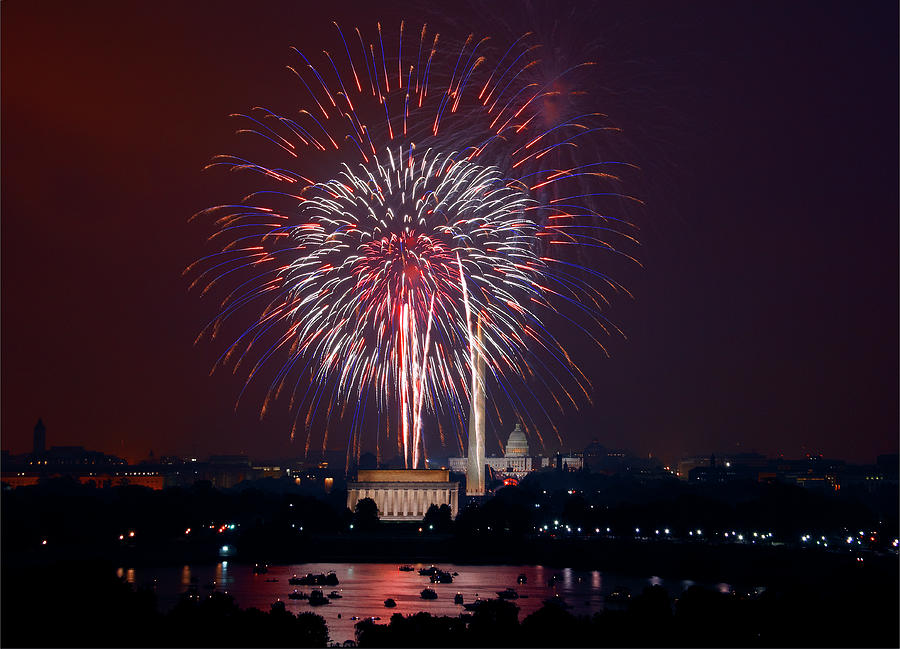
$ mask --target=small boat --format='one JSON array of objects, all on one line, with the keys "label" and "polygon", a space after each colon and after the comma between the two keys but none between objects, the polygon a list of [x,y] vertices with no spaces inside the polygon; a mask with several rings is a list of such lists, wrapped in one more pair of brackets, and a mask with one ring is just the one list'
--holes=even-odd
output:
[{"label": "small boat", "polygon": [[518,593],[512,588],[508,588],[502,591],[497,591],[498,596],[502,599],[507,600],[514,600],[519,598]]},{"label": "small boat", "polygon": [[325,585],[336,586],[340,583],[335,572],[332,571],[326,574],[315,574],[309,573],[304,577],[298,577],[295,575],[289,580],[289,584],[294,585],[311,585],[318,586]]},{"label": "small boat", "polygon": [[478,599],[472,602],[467,604],[463,604],[464,609],[468,611],[473,611],[477,609],[481,605],[484,600]]},{"label": "small boat", "polygon": [[342,596],[339,592],[335,591],[331,591],[327,596],[328,598],[333,599],[337,599],[342,598]]},{"label": "small boat", "polygon": [[568,605],[563,599],[560,595],[557,594],[545,600],[544,599],[543,604],[551,606],[556,606],[564,609],[569,607]]},{"label": "small boat", "polygon": [[268,572],[268,568],[266,564],[258,564],[258,563],[254,565],[253,574],[264,574]]},{"label": "small boat", "polygon": [[452,575],[448,572],[445,572],[440,570],[436,570],[435,573],[430,576],[431,583],[452,583],[453,579]]},{"label": "small boat", "polygon": [[608,603],[625,603],[632,597],[627,588],[617,588],[604,598],[604,601]]},{"label": "small boat", "polygon": [[384,602],[384,606],[388,608],[391,608],[396,607],[396,603],[394,599],[390,598],[387,598]]},{"label": "small boat", "polygon": [[432,576],[441,570],[432,565],[428,568],[424,568],[419,570],[419,575],[424,576]]},{"label": "small boat", "polygon": [[454,599],[454,603],[458,605],[462,605],[464,603],[463,596],[459,592],[455,595]]},{"label": "small boat", "polygon": [[517,583],[522,584],[526,584],[527,582],[527,577],[525,573],[521,573],[517,578]]},{"label": "small boat", "polygon": [[399,570],[402,571],[406,572],[410,572],[414,571],[414,567],[410,565],[406,564],[407,565],[403,565],[399,566]]},{"label": "small boat", "polygon": [[278,582],[278,579],[276,578],[268,578],[264,581],[269,582]]},{"label": "small boat", "polygon": [[309,595],[309,604],[313,606],[317,606],[326,604],[330,604],[330,600],[326,597],[321,589],[314,589]]},{"label": "small boat", "polygon": [[305,593],[295,590],[288,595],[288,599],[295,599],[300,600],[309,598],[309,596]]},{"label": "small boat", "polygon": [[433,589],[429,588],[424,588],[420,594],[422,599],[437,599],[437,593]]},{"label": "small boat", "polygon": [[459,575],[459,573],[454,571],[453,573],[452,571],[452,576],[454,576],[454,577]]},{"label": "small boat", "polygon": [[349,619],[352,621],[356,621],[360,620],[360,617],[358,616],[353,616]]}]

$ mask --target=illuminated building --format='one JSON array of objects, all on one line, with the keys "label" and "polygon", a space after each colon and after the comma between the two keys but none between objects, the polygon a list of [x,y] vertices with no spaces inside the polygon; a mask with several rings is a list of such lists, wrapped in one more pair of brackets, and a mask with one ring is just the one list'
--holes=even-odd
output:
[{"label": "illuminated building", "polygon": [[583,465],[583,457],[582,453],[574,452],[564,456],[560,451],[554,456],[541,458],[541,467],[553,467],[559,470],[570,471],[574,471],[582,469]]},{"label": "illuminated building", "polygon": [[[496,472],[505,475],[514,475],[519,478],[523,477],[536,468],[535,458],[529,456],[529,445],[524,431],[518,422],[510,434],[505,447],[504,456],[482,457],[481,471],[482,479],[484,474],[484,467],[488,466]],[[468,457],[448,458],[448,465],[452,471],[469,473]],[[467,487],[467,494],[471,493]]]},{"label": "illuminated building", "polygon": [[358,470],[357,481],[347,484],[347,506],[353,511],[358,501],[364,498],[370,498],[376,502],[380,520],[387,521],[421,520],[431,505],[448,505],[454,518],[458,512],[459,483],[449,481],[449,470],[415,469],[417,470]]}]

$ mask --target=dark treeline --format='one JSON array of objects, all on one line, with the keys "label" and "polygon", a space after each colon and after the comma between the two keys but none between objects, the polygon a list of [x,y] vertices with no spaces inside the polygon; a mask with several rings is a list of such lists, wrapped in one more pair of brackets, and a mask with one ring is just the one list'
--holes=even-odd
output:
[{"label": "dark treeline", "polygon": [[[790,646],[805,647],[898,646],[897,591],[860,588],[825,590],[801,586],[791,591],[768,590],[757,597],[738,596],[693,586],[674,599],[661,587],[653,585],[629,600],[590,617],[573,616],[562,605],[550,602],[521,621],[514,603],[492,599],[471,613],[453,617],[439,617],[424,613],[407,616],[395,614],[387,625],[367,621],[357,624],[357,642],[364,647],[495,647]],[[241,608],[229,595],[217,592],[191,597],[185,595],[171,611],[158,611],[154,590],[145,586],[136,590],[116,576],[109,562],[69,562],[24,570],[14,566],[4,571],[0,640],[3,646],[43,647],[128,646],[324,647],[330,642],[325,619],[313,613],[292,614],[278,601],[268,611]]]},{"label": "dark treeline", "polygon": [[[379,522],[373,502],[362,500],[355,513],[346,508],[346,492],[337,487],[330,493],[313,483],[300,486],[289,480],[263,479],[223,491],[205,483],[156,491],[134,485],[102,489],[56,478],[35,486],[2,490],[3,563],[39,564],[67,558],[106,558],[125,566],[214,562],[226,555],[237,562],[377,561],[533,564],[707,581],[769,585],[797,581],[822,584],[825,575],[844,570],[889,575],[896,586],[897,556],[890,544],[897,535],[897,490],[834,494],[780,484],[739,483],[710,486],[687,484],[677,481],[648,483],[594,474],[541,471],[526,478],[519,487],[505,487],[479,506],[469,505],[453,520],[447,508],[433,508],[421,522],[393,523]],[[779,545],[735,543],[713,535],[714,530],[741,529],[751,541],[751,531],[770,531]],[[832,535],[831,548],[800,543],[800,534]],[[863,545],[845,545],[847,534],[856,538],[860,529],[866,532]],[[705,529],[706,535],[689,537],[689,529]],[[641,528],[649,539],[637,539],[633,529]],[[537,530],[558,521],[560,530]],[[651,534],[665,525],[671,535]],[[866,554],[863,564],[855,561],[860,553]]]},{"label": "dark treeline", "polygon": [[115,575],[115,568],[106,561],[78,562],[68,561],[25,570],[15,566],[4,569],[2,584],[2,624],[0,628],[0,641],[4,647],[154,647],[224,646],[323,647],[328,644],[328,630],[324,619],[317,614],[305,612],[296,615],[286,610],[283,602],[275,602],[269,611],[239,608],[231,596],[220,592],[205,594],[192,598],[185,595],[171,611],[158,611],[155,591],[148,587],[135,588]]},{"label": "dark treeline", "polygon": [[[898,536],[898,496],[896,488],[844,490],[837,493],[804,489],[794,485],[741,482],[719,485],[687,484],[677,480],[643,483],[627,477],[541,471],[529,476],[517,487],[505,487],[480,506],[468,506],[453,520],[437,511],[426,517],[423,534],[442,534],[465,538],[524,537],[555,521],[587,533],[610,528],[614,537],[631,537],[635,528],[646,530],[670,528],[672,538],[688,539],[690,530],[705,529],[708,543],[714,530],[771,531],[777,541],[795,543],[804,534],[822,535],[877,531],[880,546]],[[318,485],[297,485],[291,480],[267,479],[244,483],[230,490],[219,490],[202,481],[189,488],[174,487],[159,491],[133,486],[100,489],[57,478],[32,487],[4,490],[2,497],[5,551],[27,550],[46,538],[57,544],[84,545],[111,551],[121,547],[118,537],[125,531],[137,531],[126,546],[146,548],[176,541],[183,547],[211,547],[224,539],[234,540],[241,554],[287,550],[309,535],[349,533],[351,523],[358,532],[389,528],[391,534],[418,534],[419,523],[379,525],[360,511],[355,515],[346,508],[346,491],[338,487],[328,494]],[[224,533],[208,527],[226,523],[236,524]]]},{"label": "dark treeline", "polygon": [[357,639],[360,647],[608,647],[769,647],[778,646],[807,647],[896,646],[898,640],[896,599],[890,592],[858,594],[855,598],[832,598],[820,592],[797,592],[791,595],[770,591],[752,599],[693,586],[673,600],[663,587],[650,586],[624,606],[590,616],[576,616],[552,601],[519,622],[517,607],[509,601],[493,600],[479,607],[473,614],[456,617],[436,617],[424,612],[409,616],[394,614],[387,626],[364,621],[357,624]]}]

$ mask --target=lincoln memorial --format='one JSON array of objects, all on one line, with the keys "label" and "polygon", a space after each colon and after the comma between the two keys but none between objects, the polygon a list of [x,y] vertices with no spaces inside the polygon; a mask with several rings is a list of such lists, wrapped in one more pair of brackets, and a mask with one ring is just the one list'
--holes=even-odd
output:
[{"label": "lincoln memorial", "polygon": [[458,512],[458,483],[449,481],[449,470],[358,470],[358,481],[349,483],[347,505],[353,511],[358,501],[364,498],[371,498],[377,504],[379,519],[389,521],[420,520],[432,504],[439,506],[445,504],[449,506],[454,518]]}]

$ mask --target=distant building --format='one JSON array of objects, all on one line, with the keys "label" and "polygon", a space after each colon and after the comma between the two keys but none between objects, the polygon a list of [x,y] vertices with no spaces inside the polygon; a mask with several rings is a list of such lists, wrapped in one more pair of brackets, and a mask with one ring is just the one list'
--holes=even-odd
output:
[{"label": "distant building", "polygon": [[209,459],[209,464],[224,465],[228,465],[251,466],[250,458],[247,455],[241,454],[235,455],[211,455]]},{"label": "distant building", "polygon": [[347,506],[353,511],[358,501],[364,498],[370,498],[376,502],[380,520],[391,521],[421,520],[431,505],[448,505],[454,518],[458,512],[459,483],[449,481],[449,470],[437,470],[421,469],[419,470],[359,470],[356,482],[348,482]]},{"label": "distant building", "polygon": [[46,449],[46,429],[40,417],[33,431],[33,453],[36,458],[43,455]]},{"label": "distant building", "polygon": [[594,471],[602,470],[606,468],[607,458],[607,451],[605,447],[601,445],[596,438],[585,449],[583,455],[583,462],[586,467]]},{"label": "distant building", "polygon": [[562,471],[577,471],[583,468],[584,462],[582,453],[578,452],[574,452],[564,455],[559,451],[555,456],[541,458],[541,467],[552,467]]},{"label": "distant building", "polygon": [[[508,438],[503,456],[491,456],[485,457],[485,465],[491,468],[495,473],[508,476],[512,475],[520,479],[537,468],[540,461],[529,455],[529,445],[524,431],[518,422]],[[467,457],[452,457],[447,459],[449,468],[455,472],[467,472]]]},{"label": "distant building", "polygon": [[704,456],[686,456],[681,458],[676,465],[676,476],[681,479],[687,481],[689,478],[690,471],[697,467],[710,467],[710,458],[709,454]]}]

